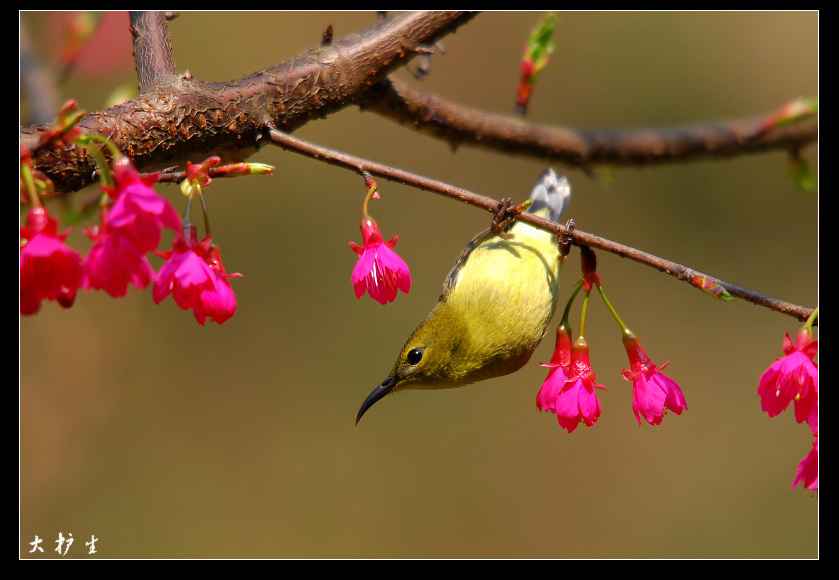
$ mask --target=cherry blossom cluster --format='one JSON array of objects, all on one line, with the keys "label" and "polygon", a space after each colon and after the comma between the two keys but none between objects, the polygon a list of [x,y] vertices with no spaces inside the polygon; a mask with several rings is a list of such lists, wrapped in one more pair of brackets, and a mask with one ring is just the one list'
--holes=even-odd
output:
[{"label": "cherry blossom cluster", "polygon": [[813,437],[811,448],[799,464],[792,488],[802,483],[807,489],[818,490],[818,364],[814,361],[818,351],[818,342],[813,335],[813,324],[819,309],[815,309],[803,327],[797,332],[795,342],[786,334],[783,341],[783,351],[786,355],[772,363],[760,378],[757,393],[761,400],[761,409],[771,417],[777,416],[793,404],[796,423],[806,422]]},{"label": "cherry blossom cluster", "polygon": [[[103,291],[113,297],[124,297],[130,285],[139,291],[153,284],[152,297],[157,304],[171,294],[180,308],[193,310],[196,320],[203,326],[208,318],[222,325],[236,312],[236,297],[228,281],[241,274],[228,274],[222,264],[220,250],[213,242],[207,225],[207,235],[199,241],[194,224],[180,216],[171,203],[153,189],[159,175],[141,175],[128,157],[123,156],[109,141],[100,137],[80,135],[75,126],[80,112],[72,102],[65,107],[38,146],[43,147],[72,142],[91,147],[103,180],[98,224],[83,228],[92,245],[84,256],[65,242],[70,231],[59,232],[58,220],[50,215],[41,198],[49,189],[48,180],[30,168],[31,150],[21,149],[21,198],[28,203],[24,223],[20,227],[20,314],[27,315],[38,313],[44,301],[54,301],[64,307],[72,307],[79,289]],[[211,183],[210,170],[221,161],[218,157],[212,157],[200,164],[188,163],[181,189],[188,199],[185,215],[189,215],[192,198],[197,195],[203,197],[202,189]],[[236,164],[216,169],[214,175],[237,175],[269,172],[274,168],[257,164]],[[172,251],[161,251],[160,247],[164,228],[175,233]],[[107,162],[93,141],[102,143],[111,150],[112,162]],[[153,254],[166,260],[156,272],[148,259]]]},{"label": "cherry blossom cluster", "polygon": [[[662,371],[668,363],[658,366],[648,357],[636,335],[624,325],[607,299],[602,289],[600,277],[596,270],[596,260],[592,249],[581,246],[583,277],[566,305],[562,320],[557,329],[555,349],[550,362],[542,365],[550,369],[537,395],[536,404],[541,411],[547,411],[555,414],[559,425],[571,434],[581,422],[589,427],[594,425],[601,416],[601,407],[596,390],[605,390],[604,386],[596,382],[596,376],[590,364],[589,346],[584,336],[585,316],[590,292],[595,286],[621,328],[623,344],[630,362],[630,369],[623,369],[622,377],[633,384],[632,409],[639,424],[643,424],[642,418],[652,425],[658,425],[668,410],[678,415],[688,408],[683,394],[677,383]],[[571,305],[581,289],[585,291],[580,337],[572,342],[572,334],[568,319]]]}]

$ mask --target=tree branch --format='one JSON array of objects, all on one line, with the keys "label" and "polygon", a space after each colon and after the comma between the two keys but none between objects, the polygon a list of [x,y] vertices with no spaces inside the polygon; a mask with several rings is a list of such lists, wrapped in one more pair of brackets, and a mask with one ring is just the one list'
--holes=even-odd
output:
[{"label": "tree branch", "polygon": [[511,117],[484,112],[450,102],[436,95],[413,88],[395,79],[387,79],[366,92],[358,104],[363,109],[372,111],[399,123],[447,141],[454,147],[463,144],[563,163],[588,169],[594,164],[629,165],[640,166],[713,157],[728,157],[774,149],[796,150],[818,139],[818,120],[814,117],[765,131],[761,127],[762,117],[718,123],[703,123],[679,127],[632,130],[586,130],[571,128],[542,126]]},{"label": "tree branch", "polygon": [[[442,36],[474,18],[474,13],[450,12],[413,12],[392,16],[360,32],[308,51],[287,62],[252,73],[238,80],[220,83],[203,83],[186,74],[156,86],[132,100],[102,112],[87,114],[79,123],[80,131],[106,136],[143,171],[184,163],[188,160],[199,161],[211,154],[218,155],[228,162],[241,161],[256,150],[263,126],[269,122],[289,133],[312,119],[323,117],[350,104],[367,90]],[[59,192],[76,191],[92,183],[95,166],[87,150],[71,145],[58,150],[38,152],[33,159],[33,167],[49,177]],[[20,128],[20,144],[26,147],[36,143],[47,126]],[[141,79],[141,86],[155,85],[168,68],[152,65],[151,79]]]},{"label": "tree branch", "polygon": [[[818,120],[814,117],[763,131],[761,118],[659,129],[597,131],[543,126],[462,106],[385,77],[440,37],[468,21],[474,14],[432,12],[402,14],[382,21],[361,32],[309,51],[288,62],[224,83],[203,83],[187,75],[175,76],[164,13],[132,17],[141,95],[130,102],[84,117],[79,125],[82,131],[108,136],[141,170],[150,171],[218,155],[226,162],[243,161],[257,149],[265,121],[288,134],[312,119],[325,116],[351,103],[457,145],[466,144],[578,166],[589,171],[597,163],[638,166],[713,157],[728,157],[774,149],[796,150],[818,139]],[[61,150],[39,152],[32,165],[52,179],[58,192],[74,191],[91,184],[95,167],[86,151],[72,146]],[[20,129],[21,145],[32,144],[46,128],[39,126]]]},{"label": "tree branch", "polygon": [[[387,78],[388,74],[427,49],[427,45],[471,19],[474,13],[412,12],[385,19],[359,33],[326,43],[289,61],[226,83],[205,83],[175,72],[165,13],[130,13],[141,95],[135,99],[102,112],[86,115],[79,124],[82,131],[107,136],[144,171],[218,155],[227,163],[245,159],[265,136],[281,147],[337,165],[372,174],[452,198],[495,212],[499,201],[397,169],[321,148],[287,135],[313,118],[323,117],[352,103],[457,145],[464,143],[589,168],[592,164],[643,165],[706,157],[725,157],[776,148],[795,151],[818,138],[818,121],[813,117],[769,130],[761,129],[766,117],[676,128],[623,131],[595,131],[534,125],[515,118],[476,111]],[[601,249],[655,268],[690,283],[699,277],[721,284],[731,295],[805,321],[812,310],[769,297],[695,271],[680,264],[577,230],[571,234],[574,243]],[[33,166],[51,178],[59,191],[74,191],[92,183],[94,164],[85,149],[69,146],[62,149],[36,151]],[[519,219],[560,234],[570,233],[563,226],[525,213]],[[45,126],[21,128],[21,145],[37,139]],[[170,173],[164,180],[178,179]]]},{"label": "tree branch", "polygon": [[[559,235],[570,235],[575,245],[583,245],[603,250],[651,267],[693,285],[696,278],[703,278],[718,283],[726,289],[730,295],[793,317],[802,322],[808,318],[814,309],[797,305],[756,292],[697,271],[674,262],[577,229],[571,230],[562,225],[528,213],[523,213],[516,218]],[[356,171],[360,174],[365,171],[373,175],[431,192],[482,208],[490,212],[495,212],[499,205],[499,201],[451,185],[378,163],[318,146],[271,128],[268,133],[272,143],[290,151],[324,162]]]},{"label": "tree branch", "polygon": [[129,15],[130,21],[130,29],[133,38],[134,54],[139,80],[139,90],[140,94],[148,92],[158,85],[174,81],[174,77],[177,76],[171,45],[165,13],[156,11],[145,11],[141,12],[131,11]]}]

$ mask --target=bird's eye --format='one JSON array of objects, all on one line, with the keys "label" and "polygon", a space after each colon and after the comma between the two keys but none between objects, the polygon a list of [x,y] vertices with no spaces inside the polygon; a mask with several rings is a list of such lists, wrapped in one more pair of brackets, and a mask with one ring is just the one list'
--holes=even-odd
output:
[{"label": "bird's eye", "polygon": [[423,350],[419,348],[414,348],[408,352],[406,359],[408,363],[413,366],[418,364],[421,362],[423,354]]}]

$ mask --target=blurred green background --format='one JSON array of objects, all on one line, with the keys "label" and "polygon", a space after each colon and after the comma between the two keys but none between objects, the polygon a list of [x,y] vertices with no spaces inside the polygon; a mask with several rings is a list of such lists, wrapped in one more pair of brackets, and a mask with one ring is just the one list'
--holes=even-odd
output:
[{"label": "blurred green background", "polygon": [[[553,347],[553,327],[526,369],[510,376],[451,391],[411,392],[383,399],[353,428],[360,403],[387,374],[404,340],[435,302],[444,277],[467,240],[490,223],[486,212],[380,179],[381,199],[370,206],[386,238],[399,233],[397,250],[412,268],[413,288],[386,307],[353,293],[349,277],[356,259],[346,242],[358,241],[364,181],[356,174],[269,146],[250,159],[277,166],[274,176],[215,181],[206,194],[214,233],[228,271],[245,275],[233,281],[239,308],[231,321],[202,327],[171,300],[155,306],[149,288],[116,301],[103,293],[80,294],[71,310],[46,303],[38,315],[20,319],[20,555],[25,558],[36,534],[52,559],[58,533],[75,537],[68,558],[815,558],[818,553],[818,500],[809,490],[789,488],[812,440],[807,426],[796,424],[791,410],[772,420],[761,411],[756,389],[761,372],[781,354],[782,338],[801,326],[794,319],[742,301],[722,304],[659,272],[601,252],[598,267],[609,298],[649,353],[682,387],[690,410],[655,427],[637,424],[631,409],[631,386],[619,374],[628,364],[616,327],[600,301],[592,300],[586,328],[603,411],[597,425],[568,434],[534,405]],[[818,13],[560,12],[555,54],[533,93],[529,121],[586,128],[658,127],[766,114],[789,99],[818,94]],[[775,297],[811,307],[818,303],[818,198],[793,187],[782,151],[738,158],[617,171],[615,183],[562,166],[575,191],[568,214],[581,228]],[[352,107],[299,129],[295,136],[496,198],[524,199],[545,163],[466,147],[458,149]],[[204,81],[224,81],[282,61],[318,44],[328,24],[339,37],[374,23],[375,12],[185,12],[170,25],[176,65]],[[442,42],[446,53],[434,57],[430,77],[420,84],[404,69],[394,76],[462,104],[512,116],[522,44],[541,12],[486,12]],[[126,16],[113,15],[117,34],[103,37],[61,88],[61,99],[75,97],[86,110],[100,110],[118,85],[136,88]],[[56,52],[50,13],[23,13],[22,20],[45,61]],[[580,271],[576,251],[565,265],[559,314]],[[173,185],[159,188],[181,210],[184,200]],[[79,225],[69,241],[87,249]],[[817,146],[804,152],[817,173]],[[90,535],[97,537],[97,555],[86,554]],[[123,66],[94,65],[105,54]],[[80,202],[96,194],[92,188],[75,196]],[[579,328],[579,302],[571,321]]]}]

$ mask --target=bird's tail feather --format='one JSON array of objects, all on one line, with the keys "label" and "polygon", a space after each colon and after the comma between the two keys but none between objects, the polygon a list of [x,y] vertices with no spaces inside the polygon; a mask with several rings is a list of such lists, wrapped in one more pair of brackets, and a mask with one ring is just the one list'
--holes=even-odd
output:
[{"label": "bird's tail feather", "polygon": [[571,186],[567,177],[558,175],[555,170],[549,168],[542,173],[534,186],[530,196],[532,203],[527,211],[545,217],[550,220],[556,222],[560,219],[570,200],[571,194]]}]

